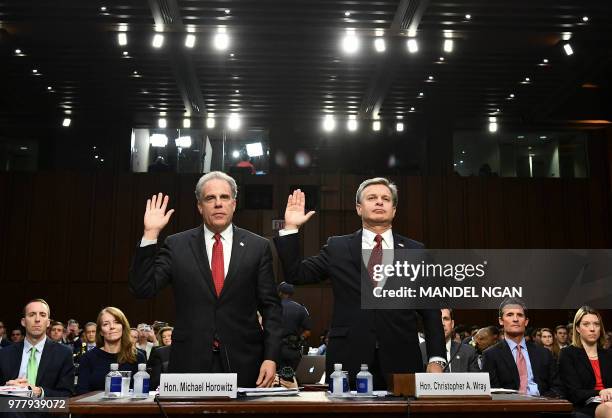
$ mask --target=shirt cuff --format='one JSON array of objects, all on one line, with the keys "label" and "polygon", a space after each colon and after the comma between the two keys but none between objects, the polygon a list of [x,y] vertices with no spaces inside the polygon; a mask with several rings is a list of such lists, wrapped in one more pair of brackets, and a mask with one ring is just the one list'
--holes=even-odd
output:
[{"label": "shirt cuff", "polygon": [[143,247],[155,244],[157,243],[157,239],[151,240],[144,239],[144,236],[141,240],[140,245],[140,247]]},{"label": "shirt cuff", "polygon": [[448,361],[442,357],[436,356],[432,357],[430,357],[428,363],[430,363],[438,361],[445,363],[445,364],[449,362]]},{"label": "shirt cuff", "polygon": [[297,229],[283,229],[279,230],[279,236],[284,236],[294,234],[299,232],[299,230]]}]

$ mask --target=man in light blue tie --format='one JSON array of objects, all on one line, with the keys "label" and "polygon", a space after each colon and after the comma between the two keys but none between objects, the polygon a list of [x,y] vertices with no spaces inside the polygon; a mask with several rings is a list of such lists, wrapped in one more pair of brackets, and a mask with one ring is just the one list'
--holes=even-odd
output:
[{"label": "man in light blue tie", "polygon": [[49,326],[50,309],[48,304],[42,299],[33,299],[24,306],[24,315],[21,321],[26,330],[26,337],[23,342],[13,344],[0,351],[0,385],[28,387],[32,390],[32,397],[66,397],[72,395],[74,380],[74,368],[71,349],[46,337],[46,331]]}]

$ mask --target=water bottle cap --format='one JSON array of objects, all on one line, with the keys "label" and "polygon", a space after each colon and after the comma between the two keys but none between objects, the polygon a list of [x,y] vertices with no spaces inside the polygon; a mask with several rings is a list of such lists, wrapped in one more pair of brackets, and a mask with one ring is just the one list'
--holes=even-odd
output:
[{"label": "water bottle cap", "polygon": [[119,367],[119,364],[117,363],[111,363],[110,368],[110,370],[115,371],[117,371]]},{"label": "water bottle cap", "polygon": [[342,369],[342,364],[340,363],[335,363],[334,366],[334,370],[337,371],[341,371]]},{"label": "water bottle cap", "polygon": [[138,370],[141,371],[146,371],[146,365],[145,363],[141,363],[139,364],[138,365]]},{"label": "water bottle cap", "polygon": [[368,370],[368,365],[366,364],[361,364],[361,370]]}]

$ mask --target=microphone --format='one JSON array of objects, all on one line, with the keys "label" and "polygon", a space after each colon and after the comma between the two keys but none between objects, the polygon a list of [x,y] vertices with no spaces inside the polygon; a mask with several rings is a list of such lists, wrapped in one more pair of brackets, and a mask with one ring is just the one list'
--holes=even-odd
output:
[{"label": "microphone", "polygon": [[[446,370],[449,370],[450,365],[452,361],[455,357],[461,348],[461,343],[459,343],[454,353],[452,353],[452,354],[447,362],[446,366],[444,367],[442,372],[444,373],[448,371]],[[451,345],[452,347],[452,344]]]}]

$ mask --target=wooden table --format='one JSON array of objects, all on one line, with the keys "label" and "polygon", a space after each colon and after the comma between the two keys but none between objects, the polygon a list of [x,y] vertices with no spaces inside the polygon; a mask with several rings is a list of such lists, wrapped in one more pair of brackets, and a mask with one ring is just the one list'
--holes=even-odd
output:
[{"label": "wooden table", "polygon": [[[383,416],[387,418],[395,418],[411,416],[470,417],[476,416],[537,417],[540,412],[570,413],[573,407],[568,401],[540,398],[533,398],[521,395],[493,395],[493,400],[410,400],[394,397],[361,399],[357,398],[340,399],[328,397],[324,392],[301,392],[298,396],[245,398],[235,400],[185,401],[163,401],[162,405],[166,413],[173,416],[189,416],[195,414],[217,414],[229,418],[236,418],[248,414],[250,418],[261,418],[273,415],[281,416],[319,418],[327,417],[342,418],[350,418],[370,416]],[[161,416],[160,409],[151,397],[144,400],[121,399],[117,400],[102,400],[100,392],[93,392],[71,399],[69,408],[72,414],[79,414],[106,417],[121,415],[132,416]]]}]

